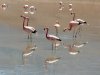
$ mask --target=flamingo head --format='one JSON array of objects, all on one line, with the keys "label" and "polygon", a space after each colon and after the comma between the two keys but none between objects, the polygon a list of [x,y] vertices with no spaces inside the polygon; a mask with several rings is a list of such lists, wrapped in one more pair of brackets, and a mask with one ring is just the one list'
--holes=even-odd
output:
[{"label": "flamingo head", "polygon": [[29,17],[25,17],[24,15],[19,16],[25,19],[28,19],[29,21]]},{"label": "flamingo head", "polygon": [[45,27],[47,28],[44,28],[44,30],[48,30],[50,28]]},{"label": "flamingo head", "polygon": [[64,3],[61,1],[59,1],[59,4],[62,5]]},{"label": "flamingo head", "polygon": [[74,14],[75,16],[75,13],[71,13],[72,16]]}]

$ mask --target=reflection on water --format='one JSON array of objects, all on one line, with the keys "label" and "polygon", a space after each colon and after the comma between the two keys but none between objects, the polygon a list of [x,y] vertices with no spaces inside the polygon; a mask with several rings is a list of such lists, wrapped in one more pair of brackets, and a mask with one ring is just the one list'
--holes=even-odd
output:
[{"label": "reflection on water", "polygon": [[27,64],[28,62],[28,57],[31,56],[31,55],[36,49],[37,48],[35,44],[34,45],[32,39],[28,39],[27,42],[27,44],[25,48],[22,53],[24,54],[22,54],[23,60],[23,64]]},{"label": "reflection on water", "polygon": [[67,48],[69,52],[69,54],[74,55],[79,54],[80,53],[79,48],[80,48],[86,45],[88,42],[81,43],[77,42],[76,44],[74,41],[74,43],[66,45],[64,45],[64,48]]}]

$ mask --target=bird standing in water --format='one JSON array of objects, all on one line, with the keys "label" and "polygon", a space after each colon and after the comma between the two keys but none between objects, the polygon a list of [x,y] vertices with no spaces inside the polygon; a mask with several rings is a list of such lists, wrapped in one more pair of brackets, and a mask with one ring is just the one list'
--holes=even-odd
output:
[{"label": "bird standing in water", "polygon": [[44,28],[44,29],[46,32],[46,38],[50,41],[52,42],[52,51],[53,49],[54,44],[56,44],[56,42],[60,42],[62,40],[58,37],[53,35],[48,34],[49,28]]},{"label": "bird standing in water", "polygon": [[[32,39],[32,33],[36,33],[37,31],[34,27],[28,26],[29,18],[30,17],[20,16],[24,19],[23,22],[23,30],[27,32],[28,34],[28,40],[29,38]],[[26,22],[26,26],[25,24]]]},{"label": "bird standing in water", "polygon": [[63,31],[65,32],[66,30],[71,31],[74,29],[73,34],[73,40],[75,41],[77,37],[77,35],[80,35],[80,30],[81,32],[82,28],[81,26],[84,24],[87,24],[87,22],[81,19],[75,19],[76,15],[75,13],[71,13],[72,16],[73,14],[73,19],[72,17],[73,20],[69,22],[68,28],[67,26]]},{"label": "bird standing in water", "polygon": [[56,20],[56,24],[54,24],[54,26],[56,30],[56,36],[58,36],[58,29],[60,26],[59,22],[60,21]]}]

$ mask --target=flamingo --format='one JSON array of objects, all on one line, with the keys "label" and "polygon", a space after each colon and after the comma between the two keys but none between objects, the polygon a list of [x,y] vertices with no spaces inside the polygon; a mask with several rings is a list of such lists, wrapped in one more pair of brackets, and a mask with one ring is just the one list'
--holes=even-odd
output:
[{"label": "flamingo", "polygon": [[71,13],[73,9],[72,8],[72,4],[69,4],[69,10]]},{"label": "flamingo", "polygon": [[[28,26],[29,18],[29,17],[20,16],[23,18],[24,18],[23,23],[23,30],[27,32],[28,34],[28,39],[31,38],[32,38],[32,33],[34,33],[34,35],[37,31],[34,27]],[[25,27],[25,23],[27,20],[27,25]]]},{"label": "flamingo", "polygon": [[27,14],[28,14],[28,11],[29,5],[24,5],[23,9],[24,7],[24,13]]},{"label": "flamingo", "polygon": [[44,28],[44,29],[46,32],[46,38],[50,41],[52,42],[52,49],[53,51],[53,47],[54,43],[59,42],[62,40],[58,37],[53,35],[48,34],[49,28]]},{"label": "flamingo", "polygon": [[56,30],[56,36],[58,36],[58,29],[60,26],[59,22],[60,21],[56,20],[56,24],[54,26]]},{"label": "flamingo", "polygon": [[71,13],[72,16],[73,14],[73,20],[69,22],[69,27],[64,29],[63,31],[65,32],[67,30],[71,31],[74,27],[73,39],[74,38],[78,37],[77,36],[77,33],[78,35],[81,29],[81,27],[83,24],[87,24],[87,22],[81,19],[75,19],[76,15],[75,13]]},{"label": "flamingo", "polygon": [[73,29],[71,28],[73,28],[79,25],[86,24],[87,24],[87,22],[81,19],[75,19],[76,16],[75,13],[71,13],[72,16],[73,14],[73,20],[69,22],[69,28],[65,28],[64,31],[69,30],[69,31]]},{"label": "flamingo", "polygon": [[9,6],[8,5],[4,3],[5,4],[1,4],[3,5],[1,6],[3,10],[7,10],[5,9]]},{"label": "flamingo", "polygon": [[63,3],[64,2],[60,1],[59,2],[60,7],[59,5],[59,11],[62,11],[64,7]]}]

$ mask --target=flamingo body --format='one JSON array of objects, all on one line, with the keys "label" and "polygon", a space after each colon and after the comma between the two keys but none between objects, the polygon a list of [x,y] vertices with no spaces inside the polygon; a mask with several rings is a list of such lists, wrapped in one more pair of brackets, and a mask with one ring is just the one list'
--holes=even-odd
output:
[{"label": "flamingo body", "polygon": [[78,23],[80,22],[74,21],[70,21],[69,25],[69,29],[67,30],[72,30],[72,28],[80,24]]},{"label": "flamingo body", "polygon": [[29,33],[36,33],[37,32],[36,29],[30,26],[24,26],[24,30]]},{"label": "flamingo body", "polygon": [[61,41],[61,39],[56,36],[52,35],[47,35],[47,37],[45,37],[49,40],[54,41]]},{"label": "flamingo body", "polygon": [[83,24],[87,24],[87,22],[81,19],[76,19],[75,21],[79,22],[79,25]]}]

